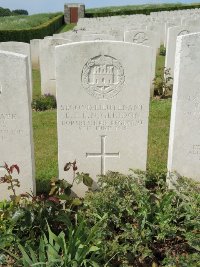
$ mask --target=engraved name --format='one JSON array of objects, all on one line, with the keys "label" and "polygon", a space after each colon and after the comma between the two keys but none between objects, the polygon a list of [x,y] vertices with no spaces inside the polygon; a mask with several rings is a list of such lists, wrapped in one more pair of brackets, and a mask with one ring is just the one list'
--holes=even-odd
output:
[{"label": "engraved name", "polygon": [[104,130],[109,131],[126,130],[136,126],[143,126],[143,105],[61,105],[60,110],[61,108],[62,114],[62,118],[61,125],[67,127],[72,127],[81,130],[97,130],[95,131]]}]

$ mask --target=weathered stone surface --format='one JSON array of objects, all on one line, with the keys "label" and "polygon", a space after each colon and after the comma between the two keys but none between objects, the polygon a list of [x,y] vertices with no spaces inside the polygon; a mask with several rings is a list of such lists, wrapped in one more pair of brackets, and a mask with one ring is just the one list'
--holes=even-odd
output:
[{"label": "weathered stone surface", "polygon": [[168,162],[168,168],[169,172],[178,172],[180,175],[192,178],[196,180],[200,181],[200,170],[199,166],[200,162],[200,92],[200,73],[199,69],[200,61],[200,33],[196,34],[191,34],[178,37],[176,55],[174,85],[171,118]]},{"label": "weathered stone surface", "polygon": [[39,67],[39,47],[40,39],[33,39],[30,41],[31,53],[31,60],[32,66],[34,69],[38,69]]},{"label": "weathered stone surface", "polygon": [[174,77],[174,69],[175,59],[176,45],[177,37],[179,36],[188,34],[200,31],[200,27],[186,26],[176,26],[178,27],[173,27],[168,29],[167,42],[166,48],[166,52],[165,67],[168,69],[170,69],[171,76]]},{"label": "weathered stone surface", "polygon": [[43,95],[48,94],[56,96],[56,91],[55,72],[55,47],[58,45],[65,44],[69,42],[68,40],[64,39],[47,38],[40,41],[40,62],[41,82],[41,91]]},{"label": "weathered stone surface", "polygon": [[12,41],[8,42],[1,42],[0,45],[0,50],[2,50],[16,53],[20,54],[25,55],[28,57],[28,63],[29,71],[30,79],[29,77],[30,84],[31,100],[32,98],[32,72],[31,59],[30,44],[25,43],[21,42],[17,42]]},{"label": "weathered stone surface", "polygon": [[[147,148],[148,123],[150,88],[151,68],[151,50],[149,47],[136,45],[130,43],[106,41],[95,41],[70,44],[56,47],[56,67],[57,101],[58,111],[57,115],[58,131],[59,171],[59,177],[63,178],[67,177],[68,182],[72,182],[72,173],[65,173],[63,169],[65,164],[76,159],[79,170],[79,172],[88,172],[96,182],[97,180],[96,175],[105,173],[109,170],[127,173],[129,168],[146,170]],[[75,185],[74,190],[78,195],[83,196],[86,188],[82,185]]]},{"label": "weathered stone surface", "polygon": [[124,41],[127,42],[136,43],[134,44],[150,46],[152,49],[152,61],[151,78],[151,96],[153,96],[154,92],[154,86],[153,81],[155,77],[156,64],[157,46],[157,37],[155,33],[151,31],[145,30],[136,30],[132,31],[126,31],[124,34]]},{"label": "weathered stone surface", "polygon": [[[28,60],[26,56],[4,51],[0,51],[0,165],[3,166],[5,162],[9,165],[16,164],[20,167],[20,173],[19,177],[14,171],[14,177],[19,178],[21,186],[17,190],[17,194],[22,193],[31,192],[35,193],[34,166],[33,148],[32,139],[32,123],[31,106],[29,72]],[[0,184],[0,200],[8,198],[11,193],[7,189],[7,185]],[[4,176],[5,170],[1,167],[0,168],[0,177]]]}]

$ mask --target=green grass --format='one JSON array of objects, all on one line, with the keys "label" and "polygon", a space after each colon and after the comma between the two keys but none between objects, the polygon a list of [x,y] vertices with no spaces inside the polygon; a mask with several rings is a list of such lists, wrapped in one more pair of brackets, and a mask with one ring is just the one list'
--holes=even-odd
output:
[{"label": "green grass", "polygon": [[35,157],[36,175],[37,187],[37,191],[42,192],[43,190],[45,191],[46,184],[44,188],[43,187],[44,181],[47,181],[53,177],[58,177],[57,142],[57,137],[56,116],[56,112],[54,109],[53,111],[37,112],[33,112],[33,127],[34,141]]},{"label": "green grass", "polygon": [[147,168],[152,171],[155,172],[161,172],[166,171],[167,163],[168,146],[169,134],[170,115],[171,111],[171,99],[160,100],[156,99],[158,100],[151,100],[150,104],[149,123],[148,147],[148,153]]},{"label": "green grass", "polygon": [[14,16],[4,17],[0,17],[0,30],[13,30],[28,29],[36,27],[41,25],[47,22],[53,18],[63,13],[60,12],[58,13],[49,13],[32,15],[28,16],[26,15]]},{"label": "green grass", "polygon": [[33,69],[32,73],[33,83],[33,98],[36,98],[40,96],[41,94],[41,82],[40,71],[37,69]]},{"label": "green grass", "polygon": [[70,30],[74,30],[72,29],[77,25],[74,23],[70,24],[67,24],[62,26],[56,33],[62,33]]},{"label": "green grass", "polygon": [[164,74],[165,57],[166,56],[158,55],[157,54],[156,69],[156,74],[160,76],[163,76]]},{"label": "green grass", "polygon": [[[174,7],[174,6],[179,7],[184,6],[184,4],[180,3],[164,3],[160,4],[150,4],[136,5],[118,6],[112,6],[100,8],[95,8],[87,9],[86,12],[89,13],[96,13],[96,12],[100,13],[113,12],[127,10],[133,10],[144,9],[153,8]],[[187,4],[185,5],[189,5],[190,4]],[[191,5],[195,5],[193,4],[192,4]]]},{"label": "green grass", "polygon": [[[33,125],[34,137],[35,155],[36,171],[37,191],[40,192],[46,191],[48,182],[53,177],[58,177],[57,149],[57,138],[56,115],[56,110],[51,111],[39,112],[33,112]],[[157,99],[153,99],[150,103],[149,125],[148,148],[148,155],[147,168],[154,172],[161,172],[166,171],[168,149],[169,129],[170,121],[171,99],[167,99],[161,100]],[[33,94],[35,98],[40,95],[40,77],[39,70],[33,70],[33,77],[34,85]],[[157,73],[164,65],[164,56],[157,56]]]}]

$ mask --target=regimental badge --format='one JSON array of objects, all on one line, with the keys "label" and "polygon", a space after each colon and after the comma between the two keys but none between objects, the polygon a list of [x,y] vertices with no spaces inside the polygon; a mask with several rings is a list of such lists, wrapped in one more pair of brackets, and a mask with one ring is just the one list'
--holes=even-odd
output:
[{"label": "regimental badge", "polygon": [[81,77],[83,88],[91,95],[98,99],[103,100],[107,100],[112,98],[118,95],[118,94],[122,89],[125,79],[124,70],[121,64],[118,60],[113,57],[106,55],[102,55],[92,58],[87,62],[83,68],[82,73],[82,77]]},{"label": "regimental badge", "polygon": [[136,34],[135,35],[133,38],[133,43],[140,44],[147,44],[148,40],[148,39],[147,35],[143,32],[140,32]]}]

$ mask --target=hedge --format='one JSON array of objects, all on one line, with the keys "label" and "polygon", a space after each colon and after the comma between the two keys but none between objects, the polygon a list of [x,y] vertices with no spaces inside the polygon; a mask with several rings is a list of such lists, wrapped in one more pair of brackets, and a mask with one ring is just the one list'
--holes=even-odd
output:
[{"label": "hedge", "polygon": [[125,9],[113,11],[108,11],[104,10],[103,12],[86,12],[85,17],[89,18],[98,17],[116,16],[123,15],[128,15],[141,14],[150,15],[151,12],[170,11],[180,10],[187,9],[191,9],[200,8],[200,4],[195,4],[191,5],[181,5],[165,6],[149,7],[138,9]]},{"label": "hedge", "polygon": [[32,28],[28,29],[18,30],[0,30],[0,42],[12,41],[25,42],[29,43],[31,39],[42,39],[46,36],[53,35],[64,23],[64,17],[63,15],[59,15],[57,16],[51,20],[37,27]]}]

